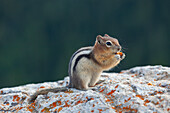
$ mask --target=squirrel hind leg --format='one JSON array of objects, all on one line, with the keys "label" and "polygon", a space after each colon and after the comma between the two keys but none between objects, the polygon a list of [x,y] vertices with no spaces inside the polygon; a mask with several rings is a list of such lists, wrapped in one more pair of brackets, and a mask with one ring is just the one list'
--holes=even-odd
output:
[{"label": "squirrel hind leg", "polygon": [[89,86],[88,88],[89,80],[80,78],[81,77],[77,77],[73,83],[73,87],[80,90],[88,90]]},{"label": "squirrel hind leg", "polygon": [[98,85],[104,82],[106,80],[100,80],[94,85]]},{"label": "squirrel hind leg", "polygon": [[72,87],[73,88],[75,88],[81,90],[88,90],[88,87],[89,79],[85,77],[82,73],[74,73],[73,77],[72,75],[72,80],[70,84]]},{"label": "squirrel hind leg", "polygon": [[95,87],[89,87],[88,90],[92,90],[95,91],[99,88]]},{"label": "squirrel hind leg", "polygon": [[97,90],[97,87],[94,86],[102,84],[105,80],[98,80],[97,83],[93,84],[95,85],[91,85],[90,84],[89,89],[93,90]]},{"label": "squirrel hind leg", "polygon": [[88,83],[84,82],[83,80],[79,80],[78,83],[74,84],[74,87],[77,89],[82,90],[86,90],[84,91],[88,90],[89,86],[88,88]]}]

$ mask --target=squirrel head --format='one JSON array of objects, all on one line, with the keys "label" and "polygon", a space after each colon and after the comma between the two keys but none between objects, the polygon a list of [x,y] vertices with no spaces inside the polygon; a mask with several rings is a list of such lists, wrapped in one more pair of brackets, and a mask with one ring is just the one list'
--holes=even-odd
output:
[{"label": "squirrel head", "polygon": [[96,41],[95,44],[94,49],[99,50],[97,51],[102,53],[101,54],[111,55],[116,54],[116,53],[121,51],[121,47],[117,39],[109,36],[110,35],[106,34],[102,37],[103,36],[99,35],[96,37]]}]

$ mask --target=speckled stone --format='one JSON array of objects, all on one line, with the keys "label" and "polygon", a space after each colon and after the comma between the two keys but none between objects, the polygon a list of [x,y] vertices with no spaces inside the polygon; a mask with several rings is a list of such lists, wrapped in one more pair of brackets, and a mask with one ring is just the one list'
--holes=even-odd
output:
[{"label": "speckled stone", "polygon": [[50,92],[46,95],[40,95],[36,98],[35,102],[29,104],[28,101],[31,95],[37,91],[41,89],[48,88],[62,87],[67,85],[69,78],[67,77],[63,80],[55,82],[48,82],[36,84],[30,84],[22,86],[10,88],[6,88],[0,89],[0,112],[15,112],[19,113],[46,112],[50,112],[71,113],[69,112],[78,113],[103,113],[130,112],[134,113],[138,112],[141,113],[145,112],[148,113],[152,112],[159,113],[170,113],[170,68],[161,66],[144,66],[142,67],[137,67],[129,69],[130,70],[125,70],[119,73],[103,73],[100,79],[105,81],[95,86],[96,89],[94,90],[83,91],[71,88],[66,92],[62,92],[54,93]]}]

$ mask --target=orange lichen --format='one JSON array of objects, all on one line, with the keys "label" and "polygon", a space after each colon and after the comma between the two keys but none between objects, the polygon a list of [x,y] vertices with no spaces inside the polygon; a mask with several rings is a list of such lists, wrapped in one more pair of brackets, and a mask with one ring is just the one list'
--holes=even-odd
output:
[{"label": "orange lichen", "polygon": [[114,98],[116,97],[112,95],[112,98]]},{"label": "orange lichen", "polygon": [[156,103],[152,102],[156,105],[160,104],[159,103],[158,100]]},{"label": "orange lichen", "polygon": [[113,94],[116,90],[110,90],[112,91],[106,94],[109,95]]},{"label": "orange lichen", "polygon": [[57,106],[55,101],[53,104],[52,102],[53,107],[56,107]]},{"label": "orange lichen", "polygon": [[122,113],[122,111],[119,111],[119,113]]},{"label": "orange lichen", "polygon": [[14,95],[13,97],[13,101],[15,101],[15,100],[18,96],[19,95]]},{"label": "orange lichen", "polygon": [[41,110],[41,112],[50,113],[49,109],[50,111],[50,108],[45,107],[45,108]]},{"label": "orange lichen", "polygon": [[102,109],[98,109],[100,113],[101,112],[104,111]]},{"label": "orange lichen", "polygon": [[73,91],[72,90],[68,90],[63,93],[73,93]]},{"label": "orange lichen", "polygon": [[33,109],[32,109],[28,107],[27,109],[31,112],[33,112]]},{"label": "orange lichen", "polygon": [[130,76],[133,77],[137,76],[137,74],[133,74],[133,75]]},{"label": "orange lichen", "polygon": [[165,99],[161,99],[160,102],[161,102]]},{"label": "orange lichen", "polygon": [[144,100],[143,96],[139,95],[136,95],[136,97],[138,97],[142,100]]},{"label": "orange lichen", "polygon": [[15,100],[18,101],[20,100],[20,97],[19,97]]},{"label": "orange lichen", "polygon": [[99,91],[102,92],[105,90],[103,89],[101,90]]},{"label": "orange lichen", "polygon": [[145,103],[149,103],[150,101],[146,99],[145,102]]},{"label": "orange lichen", "polygon": [[20,98],[18,95],[14,95],[13,97],[13,101],[15,101],[19,102]]},{"label": "orange lichen", "polygon": [[58,104],[61,105],[61,101],[58,101]]},{"label": "orange lichen", "polygon": [[92,100],[94,100],[94,98],[89,99]]},{"label": "orange lichen", "polygon": [[136,92],[134,89],[133,92]]},{"label": "orange lichen", "polygon": [[23,107],[20,107],[19,110],[23,109]]},{"label": "orange lichen", "polygon": [[58,112],[60,112],[62,109],[62,107],[59,107],[57,111]]},{"label": "orange lichen", "polygon": [[84,103],[82,102],[84,101],[81,100],[77,101],[75,105],[77,105],[81,103]]},{"label": "orange lichen", "polygon": [[35,109],[35,103],[31,103],[28,107],[27,105],[27,109],[31,112]]},{"label": "orange lichen", "polygon": [[144,106],[148,106],[146,104],[150,102],[150,101],[146,99],[144,103]]},{"label": "orange lichen", "polygon": [[93,107],[95,107],[95,104],[93,104]]},{"label": "orange lichen", "polygon": [[106,102],[109,102],[111,100],[107,99]]},{"label": "orange lichen", "polygon": [[122,104],[117,105],[120,106],[122,106]]},{"label": "orange lichen", "polygon": [[163,91],[159,91],[156,93],[163,94]]},{"label": "orange lichen", "polygon": [[125,103],[129,101],[130,99],[131,101],[131,97],[129,97],[126,101],[125,99]]},{"label": "orange lichen", "polygon": [[74,97],[75,100],[77,97]]},{"label": "orange lichen", "polygon": [[66,101],[64,107],[69,107],[70,106]]},{"label": "orange lichen", "polygon": [[41,112],[44,112],[46,110],[42,109]]},{"label": "orange lichen", "polygon": [[39,87],[42,88],[46,88],[43,86]]},{"label": "orange lichen", "polygon": [[148,83],[148,85],[152,85],[152,83]]},{"label": "orange lichen", "polygon": [[6,104],[6,105],[10,105],[8,101]]},{"label": "orange lichen", "polygon": [[131,100],[131,97],[129,97],[128,101]]},{"label": "orange lichen", "polygon": [[116,85],[115,88],[118,88],[119,85]]},{"label": "orange lichen", "polygon": [[34,104],[33,106],[30,107],[35,108]]},{"label": "orange lichen", "polygon": [[120,112],[118,113],[122,112],[120,113],[125,112],[132,112],[132,111],[136,113],[137,113],[137,110],[136,109],[132,109],[131,106],[127,106],[125,107],[121,108],[123,109],[119,108],[116,108],[116,112]]},{"label": "orange lichen", "polygon": [[117,108],[113,106],[110,108],[115,109]]},{"label": "orange lichen", "polygon": [[127,107],[123,107],[123,109],[129,109],[129,106],[125,106]]},{"label": "orange lichen", "polygon": [[143,105],[146,106],[147,106],[145,102]]}]

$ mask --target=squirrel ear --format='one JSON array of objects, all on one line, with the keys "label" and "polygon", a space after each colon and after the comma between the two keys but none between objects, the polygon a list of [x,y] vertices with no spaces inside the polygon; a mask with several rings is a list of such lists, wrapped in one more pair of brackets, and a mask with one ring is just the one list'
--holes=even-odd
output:
[{"label": "squirrel ear", "polygon": [[102,40],[103,42],[103,37],[100,35],[99,34],[96,38],[96,42],[99,44],[101,44]]},{"label": "squirrel ear", "polygon": [[100,36],[99,34],[96,38],[96,40],[101,40],[102,38],[101,34]]},{"label": "squirrel ear", "polygon": [[106,37],[111,37],[107,34],[103,35]]},{"label": "squirrel ear", "polygon": [[102,41],[103,40],[101,35],[98,35],[96,38],[96,43],[97,41],[100,45]]}]

